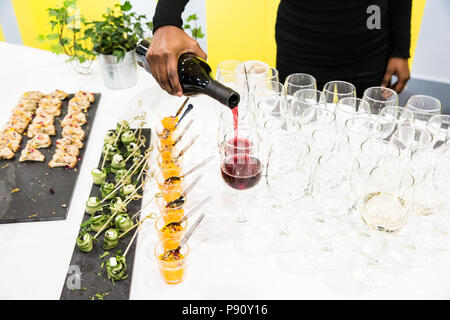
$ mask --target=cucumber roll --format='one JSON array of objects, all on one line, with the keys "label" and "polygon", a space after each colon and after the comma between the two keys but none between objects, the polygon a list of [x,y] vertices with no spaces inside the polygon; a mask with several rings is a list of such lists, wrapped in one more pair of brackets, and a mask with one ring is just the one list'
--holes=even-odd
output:
[{"label": "cucumber roll", "polygon": [[[103,183],[100,188],[100,189],[102,196],[103,199],[111,199],[115,196],[116,192],[113,192],[115,188],[115,185],[112,183]],[[114,193],[111,193],[112,192]]]},{"label": "cucumber roll", "polygon": [[111,144],[105,144],[102,151],[102,156],[105,157],[106,155],[106,160],[111,161],[114,155],[120,153],[119,149]]},{"label": "cucumber roll", "polygon": [[79,235],[76,241],[76,243],[79,249],[83,252],[90,252],[93,248],[93,238],[89,233],[85,233]]},{"label": "cucumber roll", "polygon": [[109,250],[117,247],[118,246],[119,238],[119,234],[118,230],[114,229],[110,228],[112,229],[109,229],[105,232],[103,244],[102,246],[104,250]]},{"label": "cucumber roll", "polygon": [[98,232],[105,224],[108,221],[109,217],[108,215],[97,215],[91,219],[91,230],[95,232]]},{"label": "cucumber roll", "polygon": [[140,149],[136,143],[133,142],[127,145],[127,155],[131,155],[129,154],[133,153],[133,156],[139,156],[141,154],[141,150]]},{"label": "cucumber roll", "polygon": [[118,183],[122,180],[122,182],[124,184],[130,184],[131,182],[131,176],[128,175],[128,176],[123,179],[123,181],[122,178],[127,172],[127,170],[123,169],[119,170],[118,170],[115,175],[115,180],[116,184]]},{"label": "cucumber roll", "polygon": [[130,128],[130,127],[129,123],[125,120],[122,120],[118,122],[116,126],[116,131],[114,132],[118,135],[120,131],[121,134],[129,130]]},{"label": "cucumber roll", "polygon": [[93,179],[93,183],[97,185],[100,185],[105,182],[107,177],[106,170],[103,169],[101,170],[97,168],[95,168],[91,170],[91,174]]},{"label": "cucumber roll", "polygon": [[132,220],[131,219],[128,214],[118,214],[114,219],[114,223],[116,228],[121,231],[123,232],[129,229],[134,225]]},{"label": "cucumber roll", "polygon": [[129,130],[124,132],[121,135],[121,140],[123,144],[127,145],[131,143],[136,141],[136,138],[133,132],[134,131]]},{"label": "cucumber roll", "polygon": [[116,137],[117,137],[115,132],[113,131],[108,131],[106,135],[105,135],[103,139],[104,139],[104,143],[106,144],[110,144],[112,145],[116,139]]},{"label": "cucumber roll", "polygon": [[98,212],[101,212],[103,208],[102,209],[101,201],[97,198],[99,197],[89,197],[87,202],[86,203],[86,210],[85,208],[86,213],[93,215]]},{"label": "cucumber roll", "polygon": [[116,173],[117,171],[125,168],[126,164],[122,155],[118,154],[114,154],[113,158],[112,156],[111,167],[111,172]]},{"label": "cucumber roll", "polygon": [[112,257],[108,259],[106,263],[106,267],[108,279],[114,281],[123,280],[127,278],[129,276],[125,273],[127,272],[127,267],[124,256],[116,255],[116,257]]},{"label": "cucumber roll", "polygon": [[121,196],[126,198],[128,196],[133,193],[136,189],[135,185],[131,184],[126,184],[128,185],[124,185],[121,190]]}]

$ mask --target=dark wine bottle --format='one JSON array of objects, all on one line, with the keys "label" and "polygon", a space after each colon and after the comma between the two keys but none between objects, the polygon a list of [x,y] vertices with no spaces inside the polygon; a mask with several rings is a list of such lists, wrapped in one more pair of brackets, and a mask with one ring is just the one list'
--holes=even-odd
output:
[{"label": "dark wine bottle", "polygon": [[[198,94],[205,94],[225,105],[232,109],[236,107],[240,100],[239,94],[230,88],[213,79],[210,66],[203,60],[190,53],[186,53],[179,58],[178,65],[178,72],[179,80],[183,90],[183,94],[187,96]],[[136,50],[137,63],[147,71],[150,72],[149,66],[145,56],[150,44],[149,40],[141,40],[138,44]]]}]

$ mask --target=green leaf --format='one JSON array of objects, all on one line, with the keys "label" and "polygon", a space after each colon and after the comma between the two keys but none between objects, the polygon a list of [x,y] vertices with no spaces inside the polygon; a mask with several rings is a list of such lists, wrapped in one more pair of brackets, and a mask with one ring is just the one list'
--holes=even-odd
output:
[{"label": "green leaf", "polygon": [[183,30],[184,28],[186,30],[191,28],[192,27],[188,24],[186,24],[183,26]]},{"label": "green leaf", "polygon": [[45,41],[46,38],[45,35],[41,34],[39,36],[38,34],[37,41],[41,42]]},{"label": "green leaf", "polygon": [[125,1],[123,5],[120,6],[121,10],[125,12],[131,10],[132,6],[130,2],[128,0],[126,1]]},{"label": "green leaf", "polygon": [[193,14],[189,16],[188,15],[187,22],[192,21],[196,21],[198,18],[196,14],[195,13]]},{"label": "green leaf", "polygon": [[47,40],[55,40],[59,38],[59,35],[56,33],[51,33],[46,36]]}]

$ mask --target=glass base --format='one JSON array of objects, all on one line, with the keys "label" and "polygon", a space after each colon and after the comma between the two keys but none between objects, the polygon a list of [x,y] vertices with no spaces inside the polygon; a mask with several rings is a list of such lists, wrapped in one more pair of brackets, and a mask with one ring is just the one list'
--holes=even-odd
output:
[{"label": "glass base", "polygon": [[389,286],[393,282],[395,278],[395,274],[388,268],[375,261],[367,261],[356,263],[352,269],[352,274],[355,279],[360,283],[366,286],[374,288],[383,288]]},{"label": "glass base", "polygon": [[269,237],[267,243],[270,249],[276,252],[283,253],[287,253],[296,251],[300,249],[299,239],[295,233],[288,231],[283,231],[279,230],[281,231],[276,232]]}]

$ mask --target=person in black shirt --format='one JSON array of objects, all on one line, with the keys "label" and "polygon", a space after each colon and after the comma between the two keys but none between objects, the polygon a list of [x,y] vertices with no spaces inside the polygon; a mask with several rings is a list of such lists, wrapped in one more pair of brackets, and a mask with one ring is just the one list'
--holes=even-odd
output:
[{"label": "person in black shirt", "polygon": [[[410,77],[408,62],[410,47],[410,33],[412,0],[317,0],[313,1],[303,0],[281,0],[277,13],[276,30],[277,56],[277,67],[281,83],[290,74],[299,72],[311,74],[317,79],[317,86],[320,90],[326,82],[333,80],[342,80],[354,83],[359,97],[367,87],[380,86],[390,87],[399,93],[404,89]],[[206,60],[206,55],[195,40],[188,36],[182,29],[181,15],[188,0],[159,0],[156,9],[154,17],[153,41],[146,55],[153,75],[161,87],[171,94],[181,96],[182,92],[177,73],[178,58],[184,53],[190,52]],[[393,75],[397,76],[397,81],[391,84]]]}]

